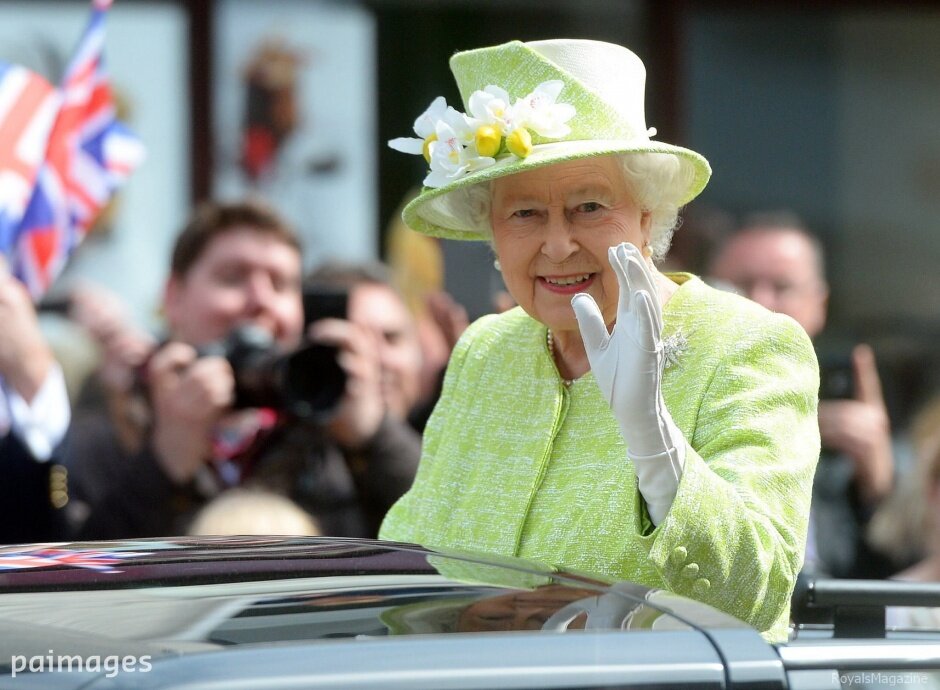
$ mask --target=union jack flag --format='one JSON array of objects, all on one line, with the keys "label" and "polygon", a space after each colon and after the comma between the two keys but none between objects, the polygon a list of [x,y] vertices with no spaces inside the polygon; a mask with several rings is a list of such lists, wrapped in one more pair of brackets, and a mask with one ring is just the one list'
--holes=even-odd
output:
[{"label": "union jack flag", "polygon": [[125,559],[149,555],[147,552],[121,552],[90,550],[71,550],[55,548],[39,548],[30,550],[6,552],[0,553],[0,571],[42,568],[61,566],[75,567],[94,570],[98,572],[109,573],[122,572],[113,567]]},{"label": "union jack flag", "polygon": [[37,174],[44,157],[47,142],[60,102],[59,92],[40,76],[20,66],[0,63],[0,246],[5,252],[14,245],[15,236],[33,191]]},{"label": "union jack flag", "polygon": [[[31,196],[24,210],[0,195],[0,250],[8,256],[12,271],[38,300],[61,271],[72,251],[77,247],[115,191],[143,159],[143,147],[139,139],[117,120],[114,102],[103,61],[106,12],[112,0],[93,0],[91,18],[66,71],[57,93],[58,103],[54,121],[44,141],[38,144],[33,139],[25,146],[27,162],[36,158],[34,146],[41,146],[41,161],[30,185]],[[10,164],[8,172],[5,156],[0,152],[0,181],[7,173],[20,180],[19,188],[30,181],[29,164]],[[15,113],[25,109],[21,99],[16,99]],[[17,120],[25,118],[26,112],[16,115]],[[4,223],[12,227],[12,231],[4,231]],[[17,68],[8,68],[2,76]]]}]

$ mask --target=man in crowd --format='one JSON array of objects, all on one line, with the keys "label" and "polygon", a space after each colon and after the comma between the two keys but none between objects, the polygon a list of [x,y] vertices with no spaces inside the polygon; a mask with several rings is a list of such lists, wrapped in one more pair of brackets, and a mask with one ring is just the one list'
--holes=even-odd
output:
[{"label": "man in crowd", "polygon": [[[869,346],[861,344],[851,349],[848,385],[843,399],[825,399],[828,391],[822,390],[818,415],[823,450],[815,477],[810,537],[805,569],[838,577],[885,577],[892,567],[870,550],[865,540],[865,527],[876,506],[893,488],[894,472],[890,425],[873,353]],[[765,214],[752,217],[720,245],[711,261],[710,279],[727,285],[769,309],[792,316],[814,340],[825,327],[829,289],[825,278],[824,259],[821,243],[792,214]],[[827,360],[822,359],[822,375],[825,380]]]},{"label": "man in crowd", "polygon": [[345,318],[362,332],[369,334],[378,355],[382,396],[388,413],[400,420],[411,422],[413,426],[423,426],[416,416],[421,414],[425,406],[421,389],[423,356],[416,322],[399,292],[393,285],[389,269],[382,263],[349,264],[338,262],[328,262],[320,266],[307,277],[307,291],[315,293],[319,290],[338,291],[347,296],[347,310]]},{"label": "man in crowd", "polygon": [[62,371],[40,330],[35,309],[26,288],[10,274],[5,261],[0,255],[0,540],[2,544],[56,539],[59,535],[60,523],[59,508],[64,498],[64,469],[53,460],[63,439],[70,420],[69,400]]},{"label": "man in crowd", "polygon": [[77,532],[88,538],[156,536],[185,533],[195,513],[228,487],[257,486],[287,496],[311,514],[325,535],[374,536],[385,510],[410,486],[420,454],[420,437],[388,411],[382,396],[379,359],[372,339],[356,324],[341,322],[314,324],[308,335],[339,348],[337,359],[347,378],[331,419],[312,421],[277,407],[249,407],[240,403],[231,358],[210,351],[238,328],[248,327],[256,338],[269,339],[272,351],[294,352],[303,341],[305,327],[301,293],[301,249],[294,232],[272,211],[255,203],[207,204],[198,209],[175,243],[163,304],[169,338],[154,351],[143,368],[137,393],[146,399],[146,415],[130,420],[75,419],[70,437],[70,455],[73,461],[73,501],[86,508],[76,512]]}]

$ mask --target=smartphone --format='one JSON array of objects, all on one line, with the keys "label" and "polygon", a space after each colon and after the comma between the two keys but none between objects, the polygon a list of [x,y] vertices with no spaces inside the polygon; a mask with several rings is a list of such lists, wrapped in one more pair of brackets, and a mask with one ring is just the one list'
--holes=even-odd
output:
[{"label": "smartphone", "polygon": [[820,389],[819,396],[821,400],[848,399],[855,399],[855,375],[851,357],[847,356],[820,358]]},{"label": "smartphone", "polygon": [[317,320],[325,318],[338,318],[343,319],[347,318],[348,298],[348,291],[343,288],[339,288],[323,286],[310,286],[303,289],[303,306],[305,322],[305,327]]}]

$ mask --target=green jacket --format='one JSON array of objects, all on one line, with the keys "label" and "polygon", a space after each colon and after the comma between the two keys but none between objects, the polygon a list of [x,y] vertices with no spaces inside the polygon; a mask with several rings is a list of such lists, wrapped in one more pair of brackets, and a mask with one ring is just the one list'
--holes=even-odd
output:
[{"label": "green jacket", "polygon": [[713,289],[692,275],[671,275],[680,286],[665,306],[663,340],[673,344],[662,381],[665,402],[688,444],[683,475],[669,513],[656,529],[650,522],[619,427],[590,372],[565,388],[546,346],[546,327],[518,309],[481,318],[466,331],[452,354],[441,397],[425,431],[422,458],[413,488],[387,514],[379,538],[519,556],[659,587],[703,601],[750,623],[772,640],[785,639],[791,593],[803,560],[814,470],[820,450],[817,420],[818,368],[810,340],[796,323],[735,295]]}]

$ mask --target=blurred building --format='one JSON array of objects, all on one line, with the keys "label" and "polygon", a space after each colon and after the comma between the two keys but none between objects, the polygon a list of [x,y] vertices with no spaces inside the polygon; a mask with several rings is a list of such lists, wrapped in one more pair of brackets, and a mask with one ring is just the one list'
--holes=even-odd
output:
[{"label": "blurred building", "polygon": [[[152,154],[121,196],[111,232],[95,244],[86,271],[105,277],[149,316],[168,247],[190,201],[214,195],[255,191],[290,205],[289,215],[308,230],[310,263],[337,254],[356,259],[382,256],[384,230],[402,198],[423,176],[422,160],[389,150],[385,141],[409,134],[415,117],[439,94],[455,105],[459,99],[446,61],[454,52],[513,39],[590,38],[626,44],[643,58],[648,68],[647,119],[662,139],[702,151],[715,169],[711,183],[689,210],[689,232],[714,213],[737,217],[757,210],[789,208],[804,218],[825,242],[832,293],[830,347],[865,339],[873,345],[885,375],[888,400],[896,425],[904,425],[911,409],[939,386],[940,283],[928,279],[940,256],[940,78],[940,6],[923,2],[690,2],[679,0],[347,0],[119,0],[112,9],[106,54],[118,88],[128,97],[132,120]],[[278,38],[297,59],[292,66],[288,106],[291,125],[270,153],[284,156],[282,186],[258,176],[253,185],[237,178],[246,106],[244,72],[261,38]],[[0,58],[37,62],[78,33],[87,11],[87,0],[0,0]],[[445,285],[476,317],[489,309],[498,281],[487,246],[444,242]],[[687,242],[676,256],[696,268],[695,257],[682,254],[708,243]]]}]

